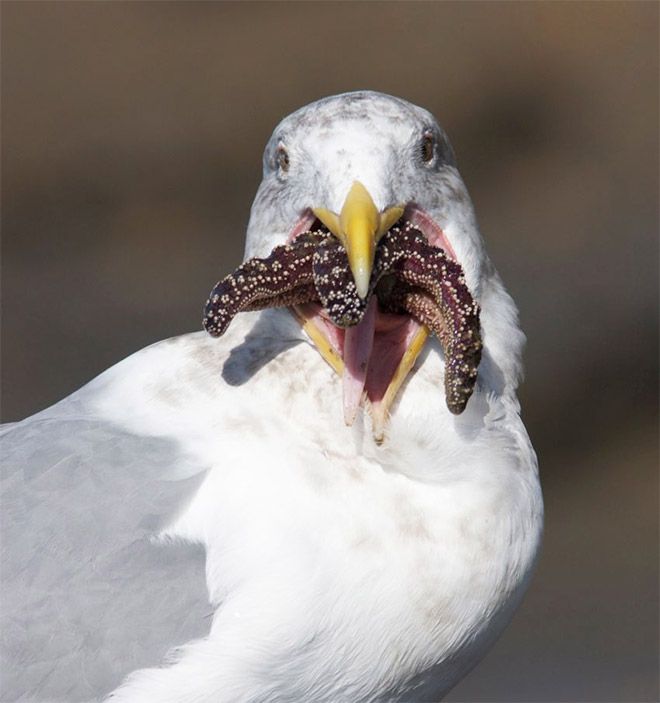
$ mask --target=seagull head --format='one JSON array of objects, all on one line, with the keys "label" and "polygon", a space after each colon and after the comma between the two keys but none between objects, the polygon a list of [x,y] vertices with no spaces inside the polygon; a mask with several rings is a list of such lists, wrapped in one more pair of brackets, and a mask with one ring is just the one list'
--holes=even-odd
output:
[{"label": "seagull head", "polygon": [[[403,100],[375,92],[363,91],[329,97],[304,107],[284,119],[273,132],[263,156],[263,178],[252,208],[244,257],[265,257],[274,247],[294,241],[303,232],[323,228],[330,231],[346,249],[351,273],[359,296],[366,297],[379,239],[399,220],[411,223],[434,246],[461,265],[470,294],[478,301],[486,257],[469,196],[456,166],[454,153],[446,135],[430,112]],[[375,438],[382,439],[386,419],[395,397],[427,339],[428,329],[408,316],[381,312],[374,298],[363,321],[354,328],[339,329],[317,304],[297,306],[292,310],[325,360],[344,378],[344,420],[351,425],[361,402],[366,400],[372,414]]]}]

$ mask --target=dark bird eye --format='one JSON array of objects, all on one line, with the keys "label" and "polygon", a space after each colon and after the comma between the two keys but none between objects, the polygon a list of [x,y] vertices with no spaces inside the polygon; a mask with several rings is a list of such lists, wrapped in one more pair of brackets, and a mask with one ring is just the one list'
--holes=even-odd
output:
[{"label": "dark bird eye", "polygon": [[420,151],[422,160],[425,164],[431,162],[434,156],[435,141],[431,134],[424,134],[421,141],[420,146]]},{"label": "dark bird eye", "polygon": [[283,145],[280,145],[277,150],[276,157],[276,162],[279,168],[282,172],[286,172],[289,170],[290,162],[288,153],[286,149]]}]

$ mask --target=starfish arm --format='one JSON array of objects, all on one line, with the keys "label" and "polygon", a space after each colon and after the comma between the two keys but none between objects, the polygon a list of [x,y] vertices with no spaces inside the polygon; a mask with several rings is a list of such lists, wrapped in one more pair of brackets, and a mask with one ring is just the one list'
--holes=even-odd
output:
[{"label": "starfish arm", "polygon": [[401,232],[384,243],[384,258],[388,260],[384,268],[394,273],[397,279],[391,294],[394,305],[406,311],[433,331],[441,342],[445,356],[445,390],[447,405],[452,413],[459,414],[464,410],[475,385],[482,346],[479,317],[479,307],[466,286],[462,268],[441,250],[430,245],[417,230],[410,228]]},{"label": "starfish arm", "polygon": [[328,237],[317,248],[314,254],[313,263],[314,284],[320,301],[333,323],[339,327],[344,328],[357,325],[364,315],[374,284],[372,279],[369,295],[364,299],[359,297],[353,276],[350,269],[346,250],[335,237]]},{"label": "starfish arm", "polygon": [[232,320],[239,312],[304,303],[317,298],[313,283],[312,260],[314,250],[319,240],[318,236],[311,234],[299,236],[294,243],[276,247],[267,258],[253,258],[246,261],[233,272],[217,283],[206,302],[204,313],[203,326],[213,336],[218,337],[224,333]]}]

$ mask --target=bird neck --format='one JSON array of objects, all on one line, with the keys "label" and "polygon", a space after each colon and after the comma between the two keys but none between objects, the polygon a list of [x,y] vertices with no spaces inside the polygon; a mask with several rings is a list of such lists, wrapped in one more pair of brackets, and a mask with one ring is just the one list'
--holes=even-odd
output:
[{"label": "bird neck", "polygon": [[526,338],[520,327],[517,308],[513,300],[506,290],[495,268],[488,261],[482,281],[481,293],[479,301],[481,309],[481,324],[484,347],[479,374],[482,386],[500,396],[508,396],[515,398],[517,388],[522,376],[522,353]]}]

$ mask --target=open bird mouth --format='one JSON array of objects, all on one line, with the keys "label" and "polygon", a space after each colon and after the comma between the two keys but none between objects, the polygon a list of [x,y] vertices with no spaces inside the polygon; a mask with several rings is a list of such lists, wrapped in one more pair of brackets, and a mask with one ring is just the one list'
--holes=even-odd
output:
[{"label": "open bird mouth", "polygon": [[355,182],[339,215],[322,208],[307,209],[291,230],[287,245],[276,247],[266,259],[250,259],[214,287],[205,309],[204,326],[213,336],[221,336],[237,312],[288,305],[323,358],[342,377],[344,420],[351,426],[363,401],[371,413],[375,441],[382,442],[391,405],[431,333],[438,336],[445,355],[445,395],[448,409],[455,414],[462,412],[473,390],[481,354],[479,309],[465,283],[464,275],[451,246],[440,227],[415,204],[393,207],[379,213],[364,186]]}]

